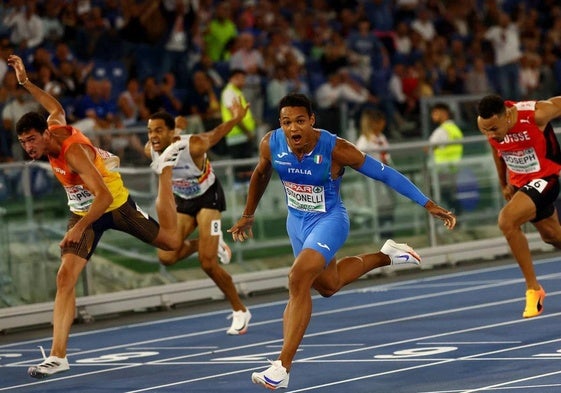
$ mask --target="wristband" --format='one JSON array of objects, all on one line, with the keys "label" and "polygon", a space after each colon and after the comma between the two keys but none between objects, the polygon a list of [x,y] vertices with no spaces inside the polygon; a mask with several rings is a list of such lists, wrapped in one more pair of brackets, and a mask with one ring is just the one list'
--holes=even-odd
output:
[{"label": "wristband", "polygon": [[254,214],[242,214],[242,216],[240,217],[245,218],[254,218]]},{"label": "wristband", "polygon": [[22,86],[24,86],[29,80],[29,79],[27,76],[26,79],[22,82],[21,83],[18,79],[18,84]]}]

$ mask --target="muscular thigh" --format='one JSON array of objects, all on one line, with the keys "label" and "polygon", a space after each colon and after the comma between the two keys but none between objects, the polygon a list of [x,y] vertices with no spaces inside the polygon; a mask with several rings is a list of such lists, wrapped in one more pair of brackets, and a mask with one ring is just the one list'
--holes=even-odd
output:
[{"label": "muscular thigh", "polygon": [[548,218],[554,213],[554,203],[559,194],[559,180],[557,176],[535,179],[518,189],[511,200],[506,207],[510,206],[508,213],[512,216],[519,215],[522,222],[531,221],[535,223]]},{"label": "muscular thigh", "polygon": [[499,217],[499,224],[504,223],[508,223],[514,225],[519,226],[534,219],[536,215],[536,207],[531,198],[527,195],[517,191],[508,202],[501,210]]},{"label": "muscular thigh", "polygon": [[197,223],[196,218],[187,214],[178,213],[177,217],[178,229],[178,236],[183,240],[190,236],[194,232],[197,227]]},{"label": "muscular thigh", "polygon": [[218,210],[210,209],[201,209],[197,215],[197,221],[199,232],[199,256],[202,258],[213,258],[217,255],[218,243],[222,233],[221,226],[221,214]]}]

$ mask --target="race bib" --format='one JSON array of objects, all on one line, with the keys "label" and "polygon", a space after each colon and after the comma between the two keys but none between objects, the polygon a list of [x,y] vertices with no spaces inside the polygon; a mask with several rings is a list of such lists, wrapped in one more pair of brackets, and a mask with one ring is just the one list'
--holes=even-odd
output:
[{"label": "race bib", "polygon": [[545,189],[548,184],[547,180],[541,179],[535,179],[523,186],[523,188],[530,189],[532,188],[536,190],[540,193],[542,193]]},{"label": "race bib", "polygon": [[69,207],[72,212],[81,213],[86,213],[89,209],[94,200],[94,196],[91,192],[80,185],[75,186],[69,186],[64,188],[67,194],[68,202]]},{"label": "race bib", "polygon": [[512,172],[521,174],[525,174],[538,172],[541,168],[537,155],[533,147],[527,149],[510,152],[503,152],[501,156],[504,160],[507,166]]},{"label": "race bib", "polygon": [[185,199],[189,199],[200,194],[201,190],[200,184],[197,179],[181,179],[175,180],[172,181],[173,185],[173,192],[177,195]]},{"label": "race bib", "polygon": [[289,182],[284,182],[285,191],[287,196],[287,200],[288,206],[298,210],[310,212],[324,212],[326,211],[324,187],[320,186],[296,184]]}]

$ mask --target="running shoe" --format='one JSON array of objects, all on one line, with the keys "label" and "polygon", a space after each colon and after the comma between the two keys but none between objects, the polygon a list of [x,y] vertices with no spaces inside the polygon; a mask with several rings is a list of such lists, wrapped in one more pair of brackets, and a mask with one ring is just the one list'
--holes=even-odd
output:
[{"label": "running shoe", "polygon": [[221,236],[218,247],[218,256],[220,263],[225,264],[229,264],[231,260],[232,254],[232,252],[229,246],[224,241]]},{"label": "running shoe", "polygon": [[176,165],[180,155],[187,147],[187,139],[181,139],[171,144],[160,154],[158,158],[153,161],[150,166],[157,174],[161,174],[163,169],[163,168]]},{"label": "running shoe", "polygon": [[271,390],[274,390],[282,388],[287,388],[289,381],[289,374],[286,369],[282,364],[280,360],[276,360],[274,361],[270,361],[271,365],[269,368],[262,372],[253,372],[251,378],[253,383],[261,385]]},{"label": "running shoe", "polygon": [[232,335],[241,335],[246,333],[248,328],[249,322],[252,316],[248,308],[246,311],[233,311],[230,317],[232,319],[232,323],[230,327],[227,331],[227,334]]},{"label": "running shoe", "polygon": [[66,357],[61,358],[54,356],[44,357],[43,362],[36,366],[29,367],[28,371],[28,375],[34,378],[45,378],[50,376],[56,373],[63,372],[69,370],[69,365],[68,361]]},{"label": "running shoe", "polygon": [[540,290],[534,290],[530,289],[526,291],[526,304],[525,309],[523,313],[523,318],[529,318],[534,317],[540,315],[543,311],[543,302],[546,295],[544,289],[540,286]]},{"label": "running shoe", "polygon": [[382,247],[380,251],[385,254],[389,256],[391,260],[391,265],[395,265],[412,264],[420,265],[421,261],[421,258],[411,247],[404,243],[397,243],[389,238]]}]

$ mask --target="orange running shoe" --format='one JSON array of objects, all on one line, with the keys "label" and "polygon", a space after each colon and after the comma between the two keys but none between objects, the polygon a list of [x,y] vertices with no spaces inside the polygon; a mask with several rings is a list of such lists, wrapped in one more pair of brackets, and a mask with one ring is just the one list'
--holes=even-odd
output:
[{"label": "orange running shoe", "polygon": [[544,289],[540,286],[540,290],[533,290],[531,289],[526,291],[526,306],[522,316],[525,318],[529,318],[534,317],[540,315],[543,311],[543,302],[546,295]]}]

